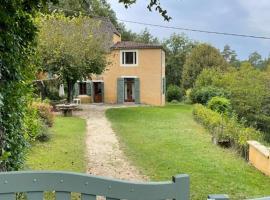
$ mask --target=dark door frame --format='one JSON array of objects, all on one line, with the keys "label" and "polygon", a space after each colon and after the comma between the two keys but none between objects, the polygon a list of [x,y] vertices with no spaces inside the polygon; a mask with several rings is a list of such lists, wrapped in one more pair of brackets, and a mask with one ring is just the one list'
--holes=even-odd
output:
[{"label": "dark door frame", "polygon": [[101,91],[105,89],[102,86],[102,82],[104,85],[104,82],[102,81],[94,81],[92,82],[93,86],[92,85],[93,89],[92,87],[93,91],[92,89],[93,93],[93,103],[103,103],[103,98],[104,100],[103,94],[104,96],[104,91]]}]

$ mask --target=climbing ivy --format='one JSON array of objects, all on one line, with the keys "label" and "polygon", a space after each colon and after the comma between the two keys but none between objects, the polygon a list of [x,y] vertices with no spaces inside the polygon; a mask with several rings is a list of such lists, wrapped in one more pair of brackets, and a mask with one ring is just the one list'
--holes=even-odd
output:
[{"label": "climbing ivy", "polygon": [[0,171],[13,170],[18,170],[21,166],[23,162],[24,154],[27,144],[22,130],[24,118],[28,103],[30,102],[31,89],[30,85],[35,71],[33,65],[31,65],[31,57],[34,52],[35,38],[37,30],[33,22],[33,17],[37,10],[41,9],[46,0],[2,0],[0,6]]}]

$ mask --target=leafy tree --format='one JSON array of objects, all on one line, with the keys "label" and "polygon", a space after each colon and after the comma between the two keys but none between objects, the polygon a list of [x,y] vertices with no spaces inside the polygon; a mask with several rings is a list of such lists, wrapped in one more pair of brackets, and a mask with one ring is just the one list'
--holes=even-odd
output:
[{"label": "leafy tree", "polygon": [[231,49],[229,45],[225,45],[223,51],[221,53],[224,58],[227,62],[228,63],[233,66],[237,68],[241,67],[240,66],[240,62],[237,58],[237,55],[235,51]]},{"label": "leafy tree", "polygon": [[250,54],[249,57],[248,61],[253,65],[251,66],[255,66],[254,67],[259,69],[263,68],[264,63],[261,55],[257,52],[254,52]]},{"label": "leafy tree", "polygon": [[159,42],[158,38],[153,36],[146,27],[143,31],[140,32],[142,33],[136,34],[136,37],[132,40],[139,42],[151,44],[159,44]]},{"label": "leafy tree", "polygon": [[71,16],[77,15],[79,12],[83,12],[80,14],[87,14],[93,16],[95,16],[108,17],[113,24],[114,24],[117,28],[118,24],[115,12],[112,9],[109,3],[105,0],[58,0],[58,4],[54,5],[52,3],[48,4],[49,10],[51,12],[55,10],[62,10],[66,15]]},{"label": "leafy tree", "polygon": [[209,87],[209,86],[219,88],[228,91],[230,95],[228,96],[231,102],[232,107],[238,116],[240,120],[246,121],[246,125],[253,126],[266,133],[266,135],[270,142],[270,137],[269,133],[270,129],[270,83],[270,76],[268,70],[264,71],[255,68],[248,62],[242,62],[240,69],[230,68],[224,72],[218,71],[215,69],[205,69],[198,77],[195,84],[195,91],[206,86]]},{"label": "leafy tree", "polygon": [[98,29],[97,21],[85,16],[69,17],[59,14],[56,14],[40,18],[39,24],[38,47],[37,49],[39,58],[44,69],[56,75],[66,82],[67,86],[67,98],[68,102],[72,102],[73,98],[73,88],[76,81],[86,78],[92,73],[98,74],[102,72],[106,65],[105,47],[104,41],[108,40],[108,35],[100,33],[95,33]]},{"label": "leafy tree", "polygon": [[208,68],[219,68],[223,70],[225,70],[228,66],[228,65],[221,54],[220,54],[219,50],[207,44],[200,44],[193,48],[191,52],[187,57],[186,61],[183,68],[182,81],[182,85],[184,89],[187,89],[193,87],[193,85],[197,77],[201,72],[203,69]]},{"label": "leafy tree", "polygon": [[188,39],[185,35],[175,34],[173,34],[167,39],[163,42],[163,45],[166,51],[166,77],[167,85],[175,85],[180,86],[182,82],[181,80],[182,76],[183,67],[186,59],[186,56],[189,54],[196,44],[192,41]]},{"label": "leafy tree", "polygon": [[25,116],[30,99],[31,93],[31,80],[36,69],[31,65],[30,58],[34,50],[34,42],[37,30],[33,22],[33,17],[42,4],[46,0],[13,0],[11,1],[1,1],[0,8],[0,90],[0,167],[0,171],[13,170],[17,170],[22,166],[26,147],[26,139],[23,134]]}]

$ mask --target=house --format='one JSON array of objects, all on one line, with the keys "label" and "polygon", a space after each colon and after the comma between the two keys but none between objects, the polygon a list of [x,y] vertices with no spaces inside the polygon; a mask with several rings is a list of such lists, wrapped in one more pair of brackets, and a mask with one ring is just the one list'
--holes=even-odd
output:
[{"label": "house", "polygon": [[102,75],[92,75],[89,80],[78,82],[75,84],[74,95],[80,98],[82,103],[98,103],[121,104],[125,103],[144,104],[161,106],[165,104],[165,53],[161,45],[148,44],[126,41],[121,41],[121,35],[112,24],[109,20],[103,21],[103,31],[110,33],[110,43],[107,58],[109,63]]}]

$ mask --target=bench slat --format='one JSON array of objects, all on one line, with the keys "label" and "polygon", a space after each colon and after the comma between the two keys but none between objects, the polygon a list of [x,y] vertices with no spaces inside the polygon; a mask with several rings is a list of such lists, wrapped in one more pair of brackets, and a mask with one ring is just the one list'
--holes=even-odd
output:
[{"label": "bench slat", "polygon": [[27,199],[30,200],[43,200],[43,192],[42,191],[40,192],[27,192]]},{"label": "bench slat", "polygon": [[56,198],[54,199],[59,200],[70,200],[71,198],[71,193],[69,192],[65,192],[57,191],[56,194]]},{"label": "bench slat", "polygon": [[81,200],[96,200],[96,196],[95,195],[81,194]]},{"label": "bench slat", "polygon": [[106,198],[106,200],[119,200],[121,199],[110,198]]},{"label": "bench slat", "polygon": [[5,194],[0,194],[0,199],[3,200],[15,200],[15,193],[9,193]]}]

